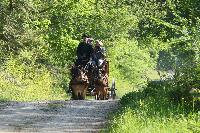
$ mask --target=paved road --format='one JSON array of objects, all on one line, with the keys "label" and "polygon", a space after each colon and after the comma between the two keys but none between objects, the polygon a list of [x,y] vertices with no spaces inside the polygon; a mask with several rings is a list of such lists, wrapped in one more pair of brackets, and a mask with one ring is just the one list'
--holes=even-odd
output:
[{"label": "paved road", "polygon": [[113,111],[117,108],[118,100],[108,100],[103,101],[89,100],[82,100],[78,101],[62,101],[40,102],[12,102],[0,103],[0,132],[71,132],[83,133],[90,132],[98,132],[103,129],[107,121],[108,113]]}]

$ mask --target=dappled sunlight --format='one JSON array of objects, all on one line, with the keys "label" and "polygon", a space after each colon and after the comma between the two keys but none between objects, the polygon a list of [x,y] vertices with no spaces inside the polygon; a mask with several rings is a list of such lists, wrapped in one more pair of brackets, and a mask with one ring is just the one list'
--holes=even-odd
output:
[{"label": "dappled sunlight", "polygon": [[0,104],[0,131],[20,131],[24,132],[29,131],[27,132],[40,131],[74,131],[72,132],[81,131],[98,131],[105,126],[109,112],[114,111],[117,107],[117,100],[113,101],[113,100],[104,101],[88,100],[76,100],[72,101],[58,101],[36,102],[5,102]]}]

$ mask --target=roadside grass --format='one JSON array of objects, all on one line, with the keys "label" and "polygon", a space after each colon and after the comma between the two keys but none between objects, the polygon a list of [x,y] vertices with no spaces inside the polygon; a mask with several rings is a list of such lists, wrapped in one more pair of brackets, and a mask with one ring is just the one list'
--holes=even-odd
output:
[{"label": "roadside grass", "polygon": [[122,133],[120,132],[127,133],[199,133],[200,131],[200,122],[197,120],[199,116],[194,115],[196,114],[192,114],[189,116],[179,115],[175,115],[174,117],[173,112],[170,117],[162,116],[156,116],[158,114],[154,114],[156,115],[154,116],[147,116],[143,114],[145,112],[141,112],[141,114],[136,113],[136,112],[131,109],[126,109],[123,114],[113,120],[113,123],[109,130],[109,132],[118,133]]},{"label": "roadside grass", "polygon": [[69,99],[65,92],[62,88],[56,88],[41,86],[38,85],[28,86],[26,88],[22,88],[15,85],[9,84],[5,85],[7,86],[1,86],[6,84],[1,84],[0,91],[0,101],[38,101],[61,100],[65,100]]},{"label": "roadside grass", "polygon": [[36,101],[57,100],[64,100],[69,99],[64,89],[58,85],[58,80],[46,67],[42,66],[31,66],[25,65],[20,62],[15,60],[10,60],[12,61],[8,61],[6,65],[2,66],[0,70],[0,101]]},{"label": "roadside grass", "polygon": [[[119,73],[115,73],[115,75],[111,75],[109,78],[109,85],[111,88],[113,78],[115,81],[116,86],[115,86],[117,90],[116,91],[117,97],[120,98],[130,92],[136,91],[141,89],[143,88],[141,87],[146,85],[146,81],[141,84],[131,83],[130,80],[121,78],[120,74]],[[149,80],[158,80],[160,78],[157,72],[158,71],[156,71],[152,69],[148,69],[147,72],[147,77],[149,77]]]},{"label": "roadside grass", "polygon": [[[116,78],[115,83],[116,81],[116,86],[115,86],[117,90],[116,89],[116,94],[118,98],[120,98],[124,95],[130,92],[134,91],[134,87],[132,86],[131,85],[128,81],[124,80],[120,80]],[[112,79],[111,82],[112,84]],[[110,86],[111,88],[111,85]]]},{"label": "roadside grass", "polygon": [[108,124],[107,129],[102,132],[117,133],[173,133],[200,133],[200,112],[198,108],[194,109],[194,103],[187,103],[183,98],[180,103],[176,103],[170,99],[167,90],[166,92],[164,87],[159,90],[155,92],[149,92],[145,90],[136,92],[131,92],[123,96],[120,100],[120,107],[117,113],[114,114]]}]

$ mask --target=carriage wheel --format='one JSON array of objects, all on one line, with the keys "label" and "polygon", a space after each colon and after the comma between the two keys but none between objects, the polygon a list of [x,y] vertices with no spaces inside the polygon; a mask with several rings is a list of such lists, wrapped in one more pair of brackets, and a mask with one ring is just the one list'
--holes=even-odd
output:
[{"label": "carriage wheel", "polygon": [[116,91],[115,83],[115,79],[113,77],[111,88],[111,98],[114,99],[115,99],[116,95],[115,89]]}]

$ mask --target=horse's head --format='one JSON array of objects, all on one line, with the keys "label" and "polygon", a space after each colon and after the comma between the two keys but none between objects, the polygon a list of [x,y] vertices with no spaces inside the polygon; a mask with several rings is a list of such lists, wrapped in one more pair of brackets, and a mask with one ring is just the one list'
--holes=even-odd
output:
[{"label": "horse's head", "polygon": [[82,66],[74,66],[72,69],[72,75],[73,79],[76,79],[78,81],[87,81],[87,79],[86,72]]},{"label": "horse's head", "polygon": [[108,75],[106,73],[105,75],[101,75],[101,77],[100,77],[95,80],[96,84],[103,85],[104,86],[108,85]]}]

